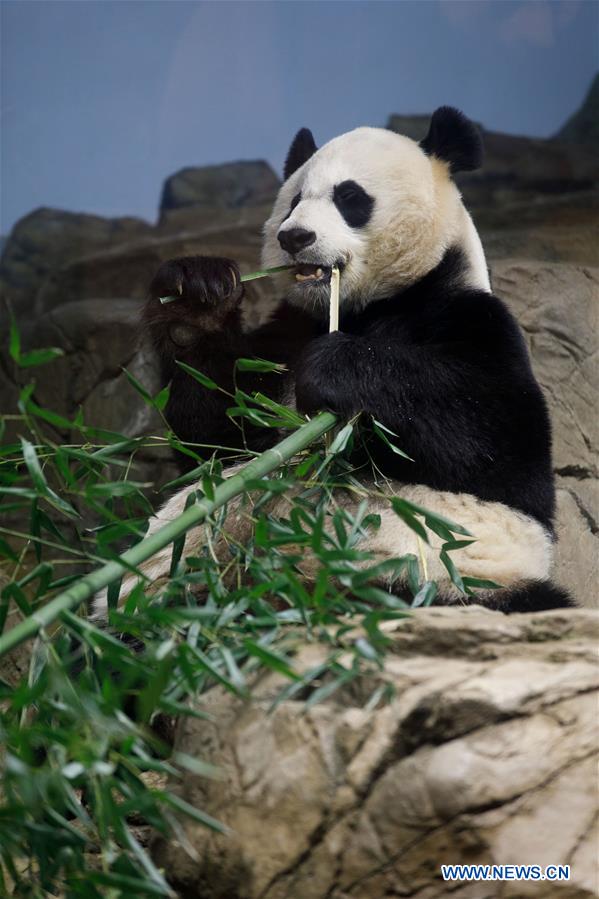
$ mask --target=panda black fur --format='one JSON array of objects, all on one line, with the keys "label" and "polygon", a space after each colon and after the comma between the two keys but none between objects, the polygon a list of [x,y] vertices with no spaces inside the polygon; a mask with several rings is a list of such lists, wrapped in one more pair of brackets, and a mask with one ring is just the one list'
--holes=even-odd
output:
[{"label": "panda black fur", "polygon": [[[285,180],[265,229],[263,265],[294,265],[286,295],[265,324],[248,333],[243,326],[239,272],[233,260],[190,256],[165,263],[155,277],[144,318],[160,358],[164,383],[172,381],[166,416],[180,438],[205,444],[239,445],[239,429],[226,417],[227,397],[202,388],[175,364],[176,359],[194,366],[228,389],[233,386],[234,360],[253,355],[286,363],[288,376],[239,372],[244,390],[258,389],[280,399],[294,394],[298,410],[311,414],[326,407],[344,418],[367,411],[398,435],[398,444],[414,461],[403,459],[375,440],[370,447],[378,467],[389,480],[391,491],[444,514],[470,529],[478,541],[453,555],[461,573],[501,582],[505,589],[482,592],[476,601],[507,611],[525,611],[571,605],[568,595],[548,580],[552,554],[554,502],[549,415],[518,326],[502,301],[492,295],[483,248],[451,176],[458,171],[479,167],[483,149],[477,129],[458,111],[444,106],[433,115],[428,136],[420,144],[382,129],[362,128],[336,138],[318,151],[310,131],[302,129],[293,141],[285,166]],[[414,535],[387,509],[378,509],[383,523],[369,545],[377,557],[414,552]],[[333,265],[340,267],[340,331],[327,334],[330,272]],[[439,579],[442,602],[463,602],[439,564],[434,542],[428,556],[430,576]],[[183,509],[189,487],[172,498],[150,525],[152,531]],[[245,431],[251,449],[261,450],[276,438],[264,428]],[[165,553],[146,565],[148,576],[159,579],[169,568]],[[187,536],[186,554],[201,541],[201,528]],[[178,302],[162,306],[158,297],[179,292]]]}]

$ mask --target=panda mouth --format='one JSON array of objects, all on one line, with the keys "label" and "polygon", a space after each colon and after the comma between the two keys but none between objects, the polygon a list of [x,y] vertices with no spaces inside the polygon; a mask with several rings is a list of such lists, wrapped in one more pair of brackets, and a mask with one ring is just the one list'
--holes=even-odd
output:
[{"label": "panda mouth", "polygon": [[[295,279],[298,284],[326,284],[330,283],[333,266],[324,264],[313,264],[301,263],[296,266],[294,275]],[[334,264],[341,272],[345,266],[344,262],[340,260]]]},{"label": "panda mouth", "polygon": [[300,264],[295,269],[295,280],[299,283],[329,283],[333,267],[324,265]]}]

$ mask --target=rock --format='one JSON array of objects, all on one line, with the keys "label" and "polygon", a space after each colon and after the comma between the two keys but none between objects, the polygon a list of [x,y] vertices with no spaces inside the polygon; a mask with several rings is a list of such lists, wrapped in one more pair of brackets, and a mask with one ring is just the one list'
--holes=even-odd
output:
[{"label": "rock", "polygon": [[592,606],[599,604],[597,589],[599,570],[599,510],[597,502],[597,447],[599,443],[599,424],[596,413],[596,403],[599,392],[598,342],[599,336],[599,269],[562,264],[506,259],[492,264],[492,278],[494,291],[507,303],[522,327],[531,353],[534,370],[548,401],[553,427],[553,462],[558,475],[557,542],[555,577],[581,603]]},{"label": "rock", "polygon": [[492,288],[507,304],[523,329],[533,361],[534,370],[547,398],[552,416],[554,435],[554,464],[557,471],[567,476],[573,470],[585,477],[597,476],[595,451],[599,438],[599,423],[594,413],[599,386],[599,370],[597,366],[599,323],[599,269],[554,263],[550,264],[518,259],[505,259],[492,264]]},{"label": "rock", "polygon": [[[568,610],[510,617],[473,607],[418,610],[408,618],[384,626],[392,644],[381,677],[366,678],[307,710],[301,701],[282,701],[273,712],[270,705],[284,684],[279,676],[265,675],[256,683],[253,701],[244,703],[215,687],[201,706],[213,716],[211,720],[184,719],[179,726],[175,749],[221,766],[222,779],[210,781],[190,774],[174,788],[182,797],[232,828],[227,837],[186,821],[183,828],[197,855],[192,859],[178,842],[155,839],[154,855],[179,895],[207,899],[379,899],[384,896],[522,897],[595,897],[596,877],[593,826],[597,811],[593,757],[597,755],[597,612]],[[518,884],[443,883],[440,864],[571,864],[571,880],[559,886],[541,881]],[[300,647],[295,663],[298,672],[323,662],[327,648],[312,644]],[[395,699],[372,710],[364,704],[380,680],[395,688]]]},{"label": "rock", "polygon": [[40,208],[19,220],[12,230],[6,242],[0,265],[0,287],[4,296],[8,298],[16,308],[28,302],[48,275],[66,263],[98,248],[127,243],[143,234],[150,233],[151,226],[139,219],[130,217],[110,219],[97,216],[45,208]]},{"label": "rock", "polygon": [[213,211],[237,209],[244,207],[268,204],[272,204],[280,186],[280,180],[265,160],[233,162],[220,165],[185,168],[168,178],[164,184],[160,204],[161,222],[168,211],[185,207],[204,207]]},{"label": "rock", "polygon": [[[159,388],[155,361],[150,347],[140,336],[139,320],[140,302],[128,299],[91,299],[56,307],[22,330],[23,350],[35,347],[60,346],[65,354],[42,369],[16,369],[5,355],[1,363],[9,375],[0,389],[0,409],[15,408],[15,397],[19,388],[35,379],[34,402],[72,421],[81,409],[85,425],[118,432],[131,437],[147,434],[163,434],[164,427],[158,415],[145,403],[128,381],[122,369],[126,369],[154,395]],[[170,459],[170,450],[140,451],[136,456],[136,479],[141,481],[151,478],[160,484],[176,476],[177,469]],[[57,442],[80,442],[82,436],[75,430],[71,432],[51,429]],[[17,439],[10,421],[5,440]]]},{"label": "rock", "polygon": [[558,477],[556,526],[557,540],[555,565],[553,575],[556,582],[567,587],[578,602],[589,607],[599,608],[599,592],[597,588],[599,581],[599,483],[595,478],[581,479]]},{"label": "rock", "polygon": [[596,147],[599,140],[599,74],[596,74],[582,105],[567,121],[554,137],[558,140],[572,142],[588,142]]},{"label": "rock", "polygon": [[[85,256],[61,268],[48,278],[36,297],[34,306],[36,314],[42,314],[59,305],[95,298],[103,298],[111,302],[113,297],[129,297],[140,300],[147,297],[150,283],[161,263],[174,257],[199,254],[225,256],[237,261],[242,271],[252,271],[259,267],[262,238],[260,226],[250,227],[213,228],[205,231],[185,231],[166,234]],[[260,281],[252,292],[252,296],[270,295],[273,286]]]}]

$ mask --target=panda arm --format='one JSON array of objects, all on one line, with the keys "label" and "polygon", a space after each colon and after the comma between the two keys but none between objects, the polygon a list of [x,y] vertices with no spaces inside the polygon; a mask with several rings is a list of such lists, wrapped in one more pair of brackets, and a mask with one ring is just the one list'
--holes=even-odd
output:
[{"label": "panda arm", "polygon": [[[186,257],[166,262],[159,270],[151,285],[150,296],[144,311],[144,324],[159,357],[162,385],[171,384],[165,416],[170,426],[183,442],[260,450],[276,441],[276,432],[244,421],[243,428],[227,415],[227,409],[236,404],[232,396],[237,387],[250,394],[258,390],[276,398],[284,389],[284,377],[277,373],[235,371],[236,359],[261,355],[264,341],[242,331],[240,304],[243,294],[236,264],[230,260],[205,257]],[[188,374],[178,363],[190,366],[214,381],[222,390],[208,389]],[[159,297],[180,292],[180,296],[174,303],[162,304]]]},{"label": "panda arm", "polygon": [[299,362],[296,383],[298,409],[310,413],[325,407],[345,418],[362,411],[381,421],[399,436],[402,449],[412,456],[426,456],[442,467],[478,465],[482,457],[492,457],[512,445],[518,427],[539,424],[539,433],[546,433],[544,403],[531,371],[526,348],[515,321],[500,301],[490,295],[464,295],[434,310],[423,310],[422,316],[407,326],[404,318],[389,316],[371,323],[363,334],[336,333],[311,341]]}]

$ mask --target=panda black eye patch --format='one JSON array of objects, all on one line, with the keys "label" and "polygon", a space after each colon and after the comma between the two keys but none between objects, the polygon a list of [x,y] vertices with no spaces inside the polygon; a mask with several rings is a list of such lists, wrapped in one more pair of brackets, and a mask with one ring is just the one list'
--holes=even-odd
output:
[{"label": "panda black eye patch", "polygon": [[281,223],[287,220],[295,208],[299,203],[301,199],[301,191],[294,196],[291,202],[290,208],[287,214]]},{"label": "panda black eye patch", "polygon": [[370,219],[374,205],[374,199],[359,184],[352,180],[342,182],[334,187],[333,200],[337,208],[349,226],[356,228],[364,227]]}]

